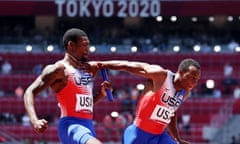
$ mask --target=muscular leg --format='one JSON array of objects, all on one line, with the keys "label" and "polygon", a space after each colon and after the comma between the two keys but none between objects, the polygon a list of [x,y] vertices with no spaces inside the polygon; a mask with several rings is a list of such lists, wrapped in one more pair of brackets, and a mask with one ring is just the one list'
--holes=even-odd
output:
[{"label": "muscular leg", "polygon": [[94,138],[91,138],[88,140],[87,141],[85,144],[102,144],[98,139]]}]

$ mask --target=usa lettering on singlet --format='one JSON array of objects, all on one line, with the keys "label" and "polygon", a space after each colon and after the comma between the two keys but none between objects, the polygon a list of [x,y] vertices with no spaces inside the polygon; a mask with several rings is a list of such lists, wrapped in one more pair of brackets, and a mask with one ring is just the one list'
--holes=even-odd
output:
[{"label": "usa lettering on singlet", "polygon": [[163,122],[169,124],[171,120],[171,117],[175,116],[174,115],[174,113],[181,104],[183,100],[183,95],[180,94],[180,95],[174,97],[170,97],[170,95],[166,100],[165,97],[167,95],[162,94],[164,95],[161,97],[163,102],[166,103],[167,103],[168,106],[156,105],[156,107],[155,107],[151,116],[151,119]]},{"label": "usa lettering on singlet", "polygon": [[176,91],[172,83],[173,75],[172,78],[170,74],[169,73],[167,79],[163,85],[162,89],[164,89],[160,97],[160,103],[156,105],[151,115],[150,119],[154,120],[168,124],[171,122],[171,117],[175,116],[174,115],[174,113],[179,107],[183,101],[184,96],[185,94],[185,90],[183,90],[176,92]]},{"label": "usa lettering on singlet", "polygon": [[93,117],[93,78],[92,74],[80,69],[77,69],[63,62],[59,62],[62,63],[66,67],[68,74],[68,80],[67,84],[61,91],[57,93],[58,102],[62,112],[62,116],[71,116],[90,119]]},{"label": "usa lettering on singlet", "polygon": [[91,75],[89,73],[85,73],[81,71],[77,70],[74,74],[74,80],[75,84],[81,86],[81,85],[85,86],[81,89],[81,93],[76,93],[76,102],[75,111],[78,112],[82,111],[89,112],[93,112],[93,104],[92,87],[92,80],[93,82]]}]

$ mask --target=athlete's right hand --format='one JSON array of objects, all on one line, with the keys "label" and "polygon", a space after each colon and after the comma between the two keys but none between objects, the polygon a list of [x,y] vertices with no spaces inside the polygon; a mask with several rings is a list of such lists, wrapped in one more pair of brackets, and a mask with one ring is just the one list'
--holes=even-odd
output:
[{"label": "athlete's right hand", "polygon": [[37,120],[33,122],[33,126],[35,131],[38,133],[43,133],[48,127],[48,122],[44,119],[39,119],[41,120]]}]

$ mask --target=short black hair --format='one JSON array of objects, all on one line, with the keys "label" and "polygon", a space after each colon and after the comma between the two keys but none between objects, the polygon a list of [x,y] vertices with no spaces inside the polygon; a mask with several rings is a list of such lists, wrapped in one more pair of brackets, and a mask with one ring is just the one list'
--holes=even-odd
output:
[{"label": "short black hair", "polygon": [[67,30],[63,36],[63,45],[66,51],[67,49],[67,45],[69,41],[77,42],[78,39],[84,36],[88,36],[87,35],[83,30],[76,28],[72,28],[68,30]]},{"label": "short black hair", "polygon": [[195,67],[199,70],[201,69],[200,65],[196,60],[189,58],[185,58],[187,59],[182,60],[179,65],[178,69],[185,72],[188,71],[190,66],[194,66]]}]

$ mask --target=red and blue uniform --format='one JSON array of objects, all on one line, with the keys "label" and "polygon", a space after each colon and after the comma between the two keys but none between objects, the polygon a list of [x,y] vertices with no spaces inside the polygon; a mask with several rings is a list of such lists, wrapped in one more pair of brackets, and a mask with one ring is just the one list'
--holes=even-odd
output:
[{"label": "red and blue uniform", "polygon": [[91,74],[86,72],[82,70],[77,69],[63,62],[62,62],[66,68],[68,75],[67,84],[61,91],[57,93],[57,97],[60,109],[61,109],[61,117],[58,124],[58,132],[60,140],[64,144],[83,144],[89,139],[96,136],[94,129],[92,120],[93,116],[93,78]]},{"label": "red and blue uniform", "polygon": [[171,119],[174,115],[174,113],[179,107],[182,103],[184,99],[185,92],[184,90],[180,91],[176,91],[173,84],[174,77],[174,73],[168,70],[167,76],[164,82],[159,90],[149,96],[141,96],[137,107],[136,116],[133,124],[132,124],[125,129],[123,139],[123,144],[177,144],[168,134],[165,130],[168,125],[171,121]]}]

